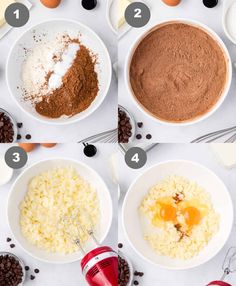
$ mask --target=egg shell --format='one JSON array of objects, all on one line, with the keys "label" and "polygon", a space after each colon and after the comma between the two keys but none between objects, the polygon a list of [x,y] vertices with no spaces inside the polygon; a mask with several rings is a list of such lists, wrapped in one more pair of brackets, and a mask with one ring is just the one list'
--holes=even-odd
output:
[{"label": "egg shell", "polygon": [[40,1],[45,7],[50,8],[55,8],[59,6],[61,2],[61,0],[40,0]]},{"label": "egg shell", "polygon": [[56,145],[58,144],[55,143],[41,143],[41,147],[42,146],[46,148],[51,148],[55,146]]},{"label": "egg shell", "polygon": [[28,153],[34,150],[36,146],[36,144],[34,143],[18,143],[18,144],[24,151]]},{"label": "egg shell", "polygon": [[181,0],[162,0],[166,5],[171,6],[176,6],[180,4]]}]

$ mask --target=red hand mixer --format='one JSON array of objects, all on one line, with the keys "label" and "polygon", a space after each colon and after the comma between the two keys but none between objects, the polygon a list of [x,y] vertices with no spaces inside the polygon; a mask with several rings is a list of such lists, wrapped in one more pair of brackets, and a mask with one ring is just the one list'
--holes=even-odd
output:
[{"label": "red hand mixer", "polygon": [[207,286],[232,286],[232,285],[224,281],[227,275],[228,275],[231,273],[236,272],[236,247],[231,247],[228,251],[226,255],[225,259],[223,263],[222,268],[224,272],[224,273],[220,280],[210,282]]},{"label": "red hand mixer", "polygon": [[[116,252],[112,248],[108,246],[100,246],[94,234],[92,223],[90,229],[85,229],[79,222],[79,221],[74,218],[79,216],[77,212],[77,215],[69,218],[65,217],[59,222],[63,221],[64,227],[68,225],[68,220],[72,221],[73,225],[76,224],[79,230],[78,233],[73,235],[75,237],[73,240],[74,243],[79,246],[80,249],[84,256],[81,262],[81,266],[83,275],[84,275],[85,279],[90,286],[118,286],[118,256]],[[86,253],[82,246],[81,240],[79,236],[80,231],[86,233],[91,239],[95,245],[95,248],[90,251]],[[89,218],[89,214],[85,215]],[[70,235],[72,237],[71,232]],[[65,234],[65,228],[64,231]]]}]

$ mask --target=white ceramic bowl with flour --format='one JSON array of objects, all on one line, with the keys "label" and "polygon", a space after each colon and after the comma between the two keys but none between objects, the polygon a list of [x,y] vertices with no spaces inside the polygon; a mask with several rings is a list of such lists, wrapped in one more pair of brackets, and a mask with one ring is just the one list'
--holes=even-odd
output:
[{"label": "white ceramic bowl with flour", "polygon": [[[8,87],[13,98],[21,109],[32,117],[40,121],[45,123],[61,125],[73,123],[83,119],[92,114],[101,104],[106,96],[110,85],[112,72],[110,57],[106,47],[100,38],[88,27],[76,21],[64,19],[54,19],[52,20],[42,22],[32,27],[21,35],[19,39],[18,38],[11,50],[7,61],[6,76]],[[88,108],[72,117],[64,116],[54,119],[40,115],[35,109],[31,102],[24,100],[24,96],[22,88],[24,87],[23,76],[23,67],[28,55],[26,50],[34,51],[37,46],[50,43],[54,41],[58,35],[62,35],[63,33],[68,35],[71,39],[75,39],[79,38],[80,42],[94,54],[97,58],[95,69],[98,76],[99,91],[96,97]],[[73,49],[69,52],[73,55]],[[70,65],[67,61],[66,66]]]}]

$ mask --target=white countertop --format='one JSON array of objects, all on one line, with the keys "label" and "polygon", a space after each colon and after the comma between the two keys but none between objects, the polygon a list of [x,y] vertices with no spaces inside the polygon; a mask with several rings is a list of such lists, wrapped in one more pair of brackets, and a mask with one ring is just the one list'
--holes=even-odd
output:
[{"label": "white countertop", "polygon": [[[225,246],[216,257],[205,264],[192,270],[182,271],[171,271],[158,268],[146,262],[136,254],[129,244],[120,225],[119,226],[119,242],[123,242],[124,246],[122,250],[133,262],[135,270],[144,272],[144,277],[136,279],[140,282],[141,286],[155,286],[159,285],[172,286],[185,286],[189,285],[194,286],[203,286],[214,280],[220,279],[222,272],[221,267],[228,248],[232,246],[236,246],[236,222],[235,220],[231,235]],[[139,170],[131,170],[124,162],[123,156],[120,151],[119,157],[120,163],[119,169],[120,173],[120,186],[122,191],[125,192],[134,179],[147,168],[155,164],[165,160],[178,159],[192,160],[204,165],[215,172],[224,182],[228,188],[232,198],[235,207],[236,201],[236,168],[229,170],[219,164],[212,152],[209,145],[205,144],[159,144],[148,152],[148,160],[146,166]],[[227,281],[233,285],[235,285],[236,277],[236,272],[227,278]],[[123,194],[120,199],[120,210],[123,201]],[[118,217],[121,218],[121,209]]]},{"label": "white countertop", "polygon": [[[16,244],[15,248],[11,249],[6,241],[7,236],[12,238],[12,235],[8,226],[6,214],[7,201],[9,190],[14,180],[21,171],[15,171],[14,177],[9,184],[0,187],[0,251],[9,251],[19,256],[32,270],[36,268],[40,269],[40,273],[35,275],[36,279],[32,281],[28,279],[24,285],[47,286],[63,286],[67,285],[72,286],[87,286],[81,273],[80,265],[79,261],[74,263],[62,265],[56,265],[44,263],[33,258],[24,252],[18,244],[14,240],[11,242]],[[108,161],[111,155],[117,150],[115,145],[109,144],[105,145],[96,145],[98,150],[96,157],[90,158],[85,157],[83,153],[83,144],[74,144],[62,145],[62,144],[50,149],[39,147],[29,154],[28,166],[29,165],[37,161],[51,157],[67,157],[79,160],[89,165],[99,173],[107,185],[112,197],[114,210],[113,222],[109,234],[103,244],[111,246],[115,249],[117,248],[117,187],[112,181],[111,169]],[[0,144],[0,156],[4,155],[6,151],[11,145],[6,144],[6,145]]]},{"label": "white countertop", "polygon": [[[30,20],[24,27],[16,29],[12,29],[7,35],[0,40],[0,49],[1,53],[0,62],[0,107],[5,109],[15,117],[18,122],[23,122],[25,128],[21,129],[21,135],[32,134],[32,142],[76,142],[87,137],[116,127],[117,123],[116,115],[117,113],[117,83],[114,76],[108,93],[106,98],[100,107],[91,115],[85,119],[74,124],[65,127],[46,125],[33,119],[19,109],[11,97],[8,90],[5,78],[5,67],[8,53],[14,42],[23,32],[39,22],[50,19],[62,17],[79,21],[91,28],[101,37],[107,47],[110,54],[112,63],[117,60],[117,42],[115,34],[111,30],[106,20],[106,1],[98,1],[99,5],[93,11],[88,11],[82,8],[80,0],[73,1],[63,0],[60,6],[55,9],[48,9],[41,4],[39,0],[28,0],[34,5],[30,11]],[[23,139],[21,141],[27,141]]]},{"label": "white countertop", "polygon": [[195,1],[187,0],[183,0],[179,6],[175,7],[170,7],[166,5],[160,0],[144,0],[151,8],[151,18],[149,23],[145,27],[136,29],[134,28],[130,29],[119,42],[119,103],[130,111],[138,122],[144,122],[144,126],[140,131],[144,136],[149,133],[152,134],[154,142],[189,142],[198,137],[207,133],[236,125],[235,109],[236,103],[236,72],[234,68],[233,73],[233,78],[230,91],[223,105],[209,118],[201,122],[191,126],[179,127],[167,126],[157,122],[140,111],[132,99],[124,80],[124,64],[130,48],[133,43],[143,31],[145,31],[159,22],[173,18],[188,18],[193,20],[197,20],[207,25],[217,33],[222,39],[228,48],[232,61],[236,61],[236,46],[230,42],[224,33],[222,25],[223,0],[219,0],[217,7],[210,9],[207,8],[203,5],[202,0]]}]

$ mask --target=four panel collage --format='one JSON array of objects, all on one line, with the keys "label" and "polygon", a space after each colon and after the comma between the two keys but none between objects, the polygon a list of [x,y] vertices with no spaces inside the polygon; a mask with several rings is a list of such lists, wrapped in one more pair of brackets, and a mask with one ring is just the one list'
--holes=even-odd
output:
[{"label": "four panel collage", "polygon": [[236,286],[236,133],[236,0],[7,0],[0,0],[0,286],[160,286]]}]

